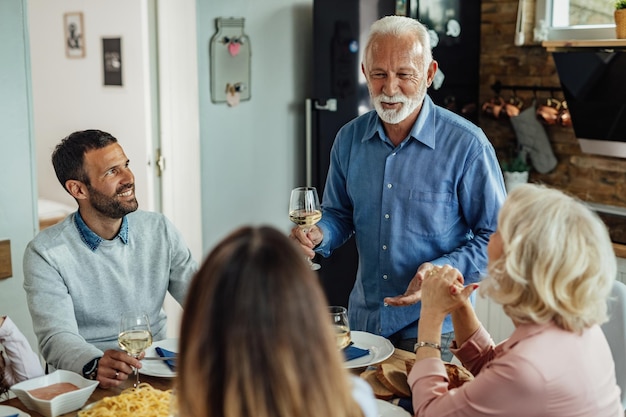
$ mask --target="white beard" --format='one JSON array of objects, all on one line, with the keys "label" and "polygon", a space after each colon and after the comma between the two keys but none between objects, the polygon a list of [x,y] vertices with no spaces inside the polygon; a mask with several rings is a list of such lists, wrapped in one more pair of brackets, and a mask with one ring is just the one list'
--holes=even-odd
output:
[{"label": "white beard", "polygon": [[[424,98],[424,95],[420,94],[416,97],[411,98],[401,94],[397,94],[393,96],[387,96],[383,94],[379,94],[378,96],[372,96],[371,100],[378,115],[385,123],[392,124],[398,124],[404,120],[417,108]],[[383,102],[390,103],[402,103],[402,106],[398,109],[385,109],[382,104]]]}]

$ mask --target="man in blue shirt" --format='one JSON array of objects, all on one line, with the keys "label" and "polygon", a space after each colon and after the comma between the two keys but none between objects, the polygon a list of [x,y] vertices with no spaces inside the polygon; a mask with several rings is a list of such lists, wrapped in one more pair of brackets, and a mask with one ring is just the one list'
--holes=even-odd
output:
[{"label": "man in blue shirt", "polygon": [[[317,252],[327,257],[354,234],[359,255],[357,278],[349,299],[350,328],[386,336],[399,348],[412,350],[417,338],[417,321],[420,315],[420,287],[424,274],[434,267],[449,264],[460,270],[467,284],[479,281],[486,267],[486,247],[490,236],[496,229],[497,215],[505,196],[503,179],[493,148],[481,129],[463,118],[434,104],[427,94],[439,64],[433,60],[427,29],[415,19],[389,15],[373,24],[363,59],[362,66],[375,110],[361,116],[346,124],[338,133],[331,152],[331,161],[322,203],[323,219],[305,233],[295,227],[292,232],[310,258]],[[453,337],[451,320],[448,316],[442,330],[443,360],[451,360],[451,354],[447,348]]]}]

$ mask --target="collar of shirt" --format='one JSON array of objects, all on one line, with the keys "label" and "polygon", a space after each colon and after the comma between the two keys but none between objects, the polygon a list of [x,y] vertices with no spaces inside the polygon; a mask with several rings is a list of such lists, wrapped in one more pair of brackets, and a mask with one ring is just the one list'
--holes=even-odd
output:
[{"label": "collar of shirt", "polygon": [[[433,149],[435,148],[435,137],[433,105],[433,101],[427,94],[423,101],[422,107],[415,122],[412,127],[407,138],[400,144],[401,148],[407,142],[408,138],[414,138],[416,140]],[[393,146],[392,143],[385,133],[383,124],[379,116],[372,119],[366,130],[362,140],[364,142],[374,138],[376,134],[385,142]]]},{"label": "collar of shirt", "polygon": [[500,351],[497,353],[503,353],[513,348],[518,343],[521,341],[542,333],[549,328],[558,327],[552,322],[539,324],[537,323],[526,323],[518,325],[513,333],[507,340],[496,347],[496,351]]},{"label": "collar of shirt", "polygon": [[[99,236],[88,227],[82,218],[79,211],[76,211],[74,219],[75,224],[83,241],[94,253],[104,239]],[[125,215],[122,220],[122,224],[119,232],[116,238],[119,238],[124,244],[128,244],[128,223],[127,218]]]}]

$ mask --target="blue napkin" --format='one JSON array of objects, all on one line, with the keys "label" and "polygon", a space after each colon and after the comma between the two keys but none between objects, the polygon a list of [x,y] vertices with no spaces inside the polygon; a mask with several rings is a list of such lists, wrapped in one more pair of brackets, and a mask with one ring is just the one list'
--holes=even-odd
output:
[{"label": "blue napkin", "polygon": [[[176,358],[177,354],[178,353],[174,352],[164,349],[160,347],[155,347],[155,350],[160,357],[172,357]],[[165,360],[164,362],[167,364],[171,371],[175,372],[176,370],[176,361],[174,360]]]},{"label": "blue napkin", "polygon": [[359,348],[351,344],[347,347],[343,349],[345,360],[348,361],[361,357],[368,355],[370,353],[369,350]]}]

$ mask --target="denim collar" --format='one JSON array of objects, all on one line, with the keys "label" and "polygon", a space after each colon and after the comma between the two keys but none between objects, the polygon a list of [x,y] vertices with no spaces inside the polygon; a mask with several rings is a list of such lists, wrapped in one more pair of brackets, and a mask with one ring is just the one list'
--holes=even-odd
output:
[{"label": "denim collar", "polygon": [[[416,121],[413,125],[407,138],[401,143],[400,148],[411,138],[423,143],[431,148],[435,148],[434,122],[435,112],[435,105],[430,97],[426,95],[423,101],[421,110]],[[362,142],[372,139],[378,134],[379,138],[393,147],[395,147],[387,136],[384,130],[384,125],[374,110],[372,110],[373,115],[368,124],[363,136]]]},{"label": "denim collar", "polygon": [[[83,241],[91,250],[95,252],[101,243],[104,239],[99,236],[90,229],[86,224],[82,218],[79,211],[76,211],[74,218],[75,224]],[[128,223],[127,218],[125,215],[122,220],[122,224],[119,232],[117,236],[124,244],[128,244]]]}]

